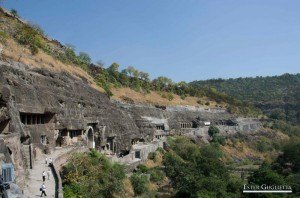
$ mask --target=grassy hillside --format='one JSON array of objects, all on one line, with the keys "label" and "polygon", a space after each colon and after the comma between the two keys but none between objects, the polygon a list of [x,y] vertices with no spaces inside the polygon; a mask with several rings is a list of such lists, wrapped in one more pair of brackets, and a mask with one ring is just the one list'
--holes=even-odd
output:
[{"label": "grassy hillside", "polygon": [[0,28],[0,37],[1,59],[9,61],[13,60],[24,63],[30,67],[39,67],[58,72],[67,72],[87,82],[92,86],[100,91],[106,92],[109,97],[127,102],[144,103],[148,103],[162,105],[192,105],[214,107],[225,107],[232,113],[240,114],[250,116],[257,116],[261,115],[260,110],[225,94],[209,89],[196,89],[185,82],[174,83],[171,79],[162,76],[155,79],[151,80],[148,73],[138,70],[134,67],[130,66],[120,72],[118,63],[113,63],[109,66],[105,68],[101,61],[93,63],[89,55],[83,52],[75,53],[75,47],[71,45],[64,45],[57,41],[47,37],[42,29],[37,25],[25,22],[14,13],[13,14],[1,8],[0,9],[0,15],[1,19]]},{"label": "grassy hillside", "polygon": [[254,104],[256,106],[262,109],[273,118],[278,119],[282,119],[290,122],[296,124],[300,124],[300,74],[285,74],[280,76],[266,77],[244,78],[230,79],[226,80],[222,79],[215,79],[203,81],[195,81],[190,83],[193,87],[200,88],[213,88],[220,92],[223,92],[242,101]]}]

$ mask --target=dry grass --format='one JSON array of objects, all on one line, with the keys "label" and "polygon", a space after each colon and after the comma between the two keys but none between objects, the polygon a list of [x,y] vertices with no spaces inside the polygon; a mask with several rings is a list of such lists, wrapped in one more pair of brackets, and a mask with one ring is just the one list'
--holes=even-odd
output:
[{"label": "dry grass", "polygon": [[153,191],[151,192],[156,192],[158,189],[158,185],[152,182],[150,182],[147,184],[147,188],[149,192]]},{"label": "dry grass", "polygon": [[257,158],[264,159],[264,158],[263,154],[259,152],[254,150],[247,145],[246,143],[238,141],[234,148],[233,146],[229,144],[224,146],[221,146],[223,152],[227,154],[232,158],[240,159],[240,160],[249,158],[249,157],[253,158]]},{"label": "dry grass", "polygon": [[39,50],[38,54],[34,55],[32,55],[30,50],[24,46],[20,45],[13,40],[11,39],[6,39],[6,42],[2,44],[3,46],[3,50],[2,54],[5,59],[13,60],[19,62],[20,62],[29,66],[29,68],[41,68],[46,69],[50,71],[58,73],[62,72],[66,72],[78,79],[83,79],[81,78],[87,79],[88,82],[91,86],[99,91],[104,92],[104,90],[95,84],[92,77],[83,70],[80,68],[73,65],[67,64],[65,64],[55,59],[41,50]]},{"label": "dry grass", "polygon": [[156,158],[155,162],[152,160],[148,159],[144,164],[146,167],[151,168],[155,167],[159,167],[163,165],[163,155],[159,152],[156,151]]},{"label": "dry grass", "polygon": [[[20,45],[9,37],[3,45],[3,51],[2,53],[4,58],[9,59],[26,64],[27,65],[32,68],[44,68],[54,72],[67,72],[77,78],[85,78],[92,87],[101,92],[105,92],[101,87],[97,86],[92,77],[80,68],[73,65],[63,63],[42,51],[40,49],[38,54],[32,55],[30,50],[24,46]],[[196,97],[186,97],[183,101],[179,96],[174,94],[174,99],[170,101],[160,95],[164,94],[152,91],[150,94],[144,94],[133,90],[129,88],[122,88],[116,89],[115,87],[112,91],[114,95],[112,98],[118,100],[122,101],[124,96],[130,98],[137,103],[148,103],[156,105],[160,105],[171,106],[177,105],[206,106],[205,103],[209,102],[209,107],[214,107],[220,105],[206,98],[200,98],[201,103],[200,105],[196,102],[200,99]],[[21,22],[11,17],[5,16],[1,11],[0,13],[1,17],[5,19],[8,22],[0,24],[0,28],[4,30],[9,32],[12,30],[16,29],[17,25],[21,23]],[[58,45],[46,39],[43,41],[50,45]]]},{"label": "dry grass", "polygon": [[123,184],[124,188],[123,191],[121,191],[117,193],[115,193],[113,197],[120,198],[134,197],[134,193],[133,188],[129,179],[130,178],[127,178],[123,180]]},{"label": "dry grass", "polygon": [[[55,59],[41,50],[36,55],[32,55],[29,49],[17,43],[12,39],[7,39],[5,43],[2,44],[3,48],[2,54],[5,59],[17,61],[27,65],[31,68],[43,68],[53,72],[65,72],[69,73],[78,79],[83,78],[87,79],[88,83],[95,89],[101,92],[105,92],[101,87],[97,86],[92,77],[80,68],[73,65],[63,63]],[[147,94],[140,93],[133,90],[129,88],[112,88],[113,95],[112,99],[121,100],[125,96],[132,99],[135,103],[146,103],[170,106],[179,105],[189,105],[200,106],[197,102],[199,98],[193,97],[186,97],[183,101],[179,96],[174,94],[174,99],[170,101],[168,99],[164,98],[157,92],[152,91],[151,93]],[[206,101],[205,98],[201,100]],[[214,104],[210,102],[212,105]]]},{"label": "dry grass", "polygon": [[[180,96],[173,94],[174,98],[174,99],[170,101],[167,99],[162,97],[160,93],[153,91],[147,94],[135,91],[129,88],[123,88],[113,88],[112,91],[113,95],[112,99],[119,100],[124,100],[121,98],[126,97],[131,99],[136,103],[146,103],[156,105],[160,105],[171,106],[180,105],[201,106],[197,102],[199,99],[196,97],[186,97],[184,100],[180,98]],[[216,105],[214,102],[210,101],[206,98],[201,98],[202,101],[208,101],[210,102],[210,106],[214,106]]]},{"label": "dry grass", "polygon": [[[229,159],[235,158],[234,159],[244,160],[247,159],[259,159],[270,162],[274,160],[278,155],[278,151],[275,150],[263,152],[259,152],[258,150],[253,148],[253,142],[251,142],[237,141],[234,145],[231,140],[227,140],[227,144],[225,146],[221,146],[222,151],[228,155]],[[289,140],[289,136],[286,135],[281,132],[276,131],[276,132],[270,129],[263,129],[268,133],[272,133],[274,134],[270,137],[265,137],[264,134],[259,135],[260,140],[264,139],[268,139],[271,141],[282,142],[286,142]],[[227,161],[227,158],[223,160]]]},{"label": "dry grass", "polygon": [[[43,68],[53,72],[66,72],[72,75],[77,78],[85,78],[92,87],[101,92],[105,92],[101,87],[97,86],[92,77],[80,68],[73,65],[63,63],[55,59],[41,50],[36,55],[32,55],[29,49],[17,43],[12,39],[7,39],[5,43],[2,44],[3,48],[2,54],[5,59],[17,61],[27,65],[31,68]],[[113,95],[113,99],[122,101],[122,97],[126,97],[131,98],[134,102],[139,103],[148,103],[156,105],[174,106],[175,105],[185,105],[200,106],[197,102],[199,99],[195,97],[186,97],[183,101],[179,96],[174,94],[174,99],[170,101],[167,99],[162,97],[158,92],[152,91],[148,94],[144,94],[140,92],[137,92],[129,88],[113,88],[112,91]],[[204,98],[200,99],[204,102],[209,100]],[[211,106],[216,105],[210,101]]]}]

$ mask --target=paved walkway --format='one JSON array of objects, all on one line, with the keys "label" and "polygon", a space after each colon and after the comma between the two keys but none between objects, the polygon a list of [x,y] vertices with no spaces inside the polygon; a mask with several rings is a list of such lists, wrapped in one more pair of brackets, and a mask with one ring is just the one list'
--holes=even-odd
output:
[{"label": "paved walkway", "polygon": [[[29,198],[40,197],[41,193],[40,188],[43,182],[42,177],[42,172],[45,171],[47,176],[47,172],[49,169],[48,165],[45,164],[45,159],[46,155],[40,159],[38,159],[34,162],[34,166],[33,169],[28,169],[29,173],[28,178],[26,182],[26,187],[24,191],[25,198]],[[46,191],[47,197],[55,197],[55,181],[53,175],[51,171],[50,177],[49,181],[46,175],[45,187],[46,185]],[[48,159],[51,158],[53,160],[63,154],[68,152],[73,149],[71,148],[59,148],[49,155],[47,155]]]}]

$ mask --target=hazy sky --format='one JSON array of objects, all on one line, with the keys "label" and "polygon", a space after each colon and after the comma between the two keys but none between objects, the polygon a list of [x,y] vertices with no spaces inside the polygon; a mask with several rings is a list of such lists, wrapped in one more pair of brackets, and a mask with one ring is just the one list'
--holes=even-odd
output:
[{"label": "hazy sky", "polygon": [[114,62],[119,63],[122,69],[130,65],[147,72],[154,78],[158,76],[166,76],[176,81],[184,80],[189,81],[201,79],[275,75],[286,73],[300,73],[300,0],[294,0],[145,0],[26,0],[7,0],[2,3],[6,9],[16,8],[23,18],[40,25],[49,36],[65,43],[73,44],[76,48],[77,52],[82,51],[89,53],[93,61],[102,60],[107,66]]}]

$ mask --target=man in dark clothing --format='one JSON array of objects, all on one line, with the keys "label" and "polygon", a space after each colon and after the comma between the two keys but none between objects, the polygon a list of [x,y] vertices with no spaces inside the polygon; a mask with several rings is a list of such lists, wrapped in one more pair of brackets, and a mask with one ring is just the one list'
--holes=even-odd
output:
[{"label": "man in dark clothing", "polygon": [[43,171],[42,176],[43,182],[45,182],[46,175],[45,171]]},{"label": "man in dark clothing", "polygon": [[41,198],[43,195],[47,196],[45,191],[46,189],[45,184],[43,183],[40,189],[40,190],[42,193],[41,194]]}]

